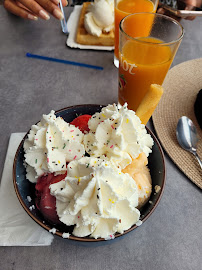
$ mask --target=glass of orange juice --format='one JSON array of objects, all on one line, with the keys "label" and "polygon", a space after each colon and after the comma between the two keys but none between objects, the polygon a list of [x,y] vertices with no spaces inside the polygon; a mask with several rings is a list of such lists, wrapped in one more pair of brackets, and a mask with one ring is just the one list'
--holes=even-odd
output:
[{"label": "glass of orange juice", "polygon": [[129,109],[136,111],[140,103],[152,84],[162,84],[176,53],[184,34],[183,28],[179,22],[167,16],[154,13],[135,13],[127,16],[121,21],[119,34],[120,38],[119,47],[119,89],[118,96],[119,102],[122,106],[127,101]]},{"label": "glass of orange juice", "polygon": [[114,4],[115,24],[115,39],[114,58],[114,64],[118,69],[119,63],[119,25],[121,20],[128,15],[132,13],[143,12],[150,12],[155,13],[158,5],[158,0],[114,0]]}]

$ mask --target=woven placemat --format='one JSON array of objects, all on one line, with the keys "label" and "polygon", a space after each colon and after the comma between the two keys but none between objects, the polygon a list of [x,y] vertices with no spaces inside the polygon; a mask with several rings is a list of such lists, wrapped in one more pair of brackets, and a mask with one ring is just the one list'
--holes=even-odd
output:
[{"label": "woven placemat", "polygon": [[153,121],[156,132],[163,147],[175,164],[183,171],[185,175],[199,187],[202,189],[202,171],[195,157],[190,153],[182,149],[177,142],[176,133],[176,128],[179,118],[184,115],[190,118],[196,126],[199,139],[197,147],[197,152],[201,159],[202,157],[202,132],[196,119],[194,112],[194,104],[199,90],[202,89],[202,58],[182,63],[174,67],[169,71],[163,84],[164,89],[164,93],[161,100],[152,116]]}]

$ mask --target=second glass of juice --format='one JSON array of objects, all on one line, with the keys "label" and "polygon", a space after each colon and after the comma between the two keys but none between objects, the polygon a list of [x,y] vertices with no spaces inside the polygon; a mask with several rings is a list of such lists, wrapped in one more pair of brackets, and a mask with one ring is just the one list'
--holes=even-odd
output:
[{"label": "second glass of juice", "polygon": [[180,23],[173,19],[164,15],[153,13],[138,13],[129,15],[122,20],[120,25],[119,61],[119,90],[118,94],[119,102],[122,106],[127,101],[129,109],[136,111],[139,105],[152,84],[162,84],[172,62],[182,39],[184,31]]},{"label": "second glass of juice", "polygon": [[114,64],[118,69],[119,63],[119,25],[121,20],[128,15],[132,13],[143,12],[150,12],[155,13],[158,5],[158,0],[114,0],[115,14],[115,40],[114,59]]}]

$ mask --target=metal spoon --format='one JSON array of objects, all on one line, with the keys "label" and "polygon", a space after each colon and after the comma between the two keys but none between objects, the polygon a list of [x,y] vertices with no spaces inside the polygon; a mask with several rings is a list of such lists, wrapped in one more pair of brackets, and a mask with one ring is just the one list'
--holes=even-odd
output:
[{"label": "metal spoon", "polygon": [[182,116],[179,120],[178,122],[176,131],[177,139],[181,147],[186,150],[190,152],[195,156],[198,161],[201,168],[202,170],[202,163],[196,151],[198,141],[196,128],[192,121],[192,120],[185,116]]}]

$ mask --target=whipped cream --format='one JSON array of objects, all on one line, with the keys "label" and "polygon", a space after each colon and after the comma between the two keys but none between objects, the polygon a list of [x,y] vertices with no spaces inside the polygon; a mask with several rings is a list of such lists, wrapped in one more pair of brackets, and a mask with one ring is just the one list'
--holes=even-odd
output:
[{"label": "whipped cream", "polygon": [[[146,130],[144,126],[136,115],[134,111],[128,110],[126,104],[119,108],[115,104],[102,108],[101,112],[93,114],[88,123],[90,133],[84,134],[76,127],[66,122],[60,117],[56,117],[53,110],[48,115],[44,115],[38,124],[32,126],[27,138],[24,143],[25,159],[27,175],[27,179],[33,183],[37,182],[37,178],[42,175],[48,173],[63,174],[67,172],[66,178],[54,184],[50,185],[50,194],[56,197],[56,210],[60,221],[68,226],[75,225],[72,234],[79,237],[89,236],[96,239],[100,237],[108,240],[114,238],[115,233],[122,233],[135,224],[139,224],[140,213],[139,208],[149,199],[151,192],[151,179],[149,171],[147,167],[147,158],[151,150],[153,144],[153,140]],[[90,156],[84,156],[86,151]]]},{"label": "whipped cream", "polygon": [[84,26],[87,32],[92,35],[99,37],[102,33],[103,32],[110,32],[114,27],[114,2],[109,0],[95,0],[95,2],[91,3],[87,13],[85,14],[84,21]]},{"label": "whipped cream", "polygon": [[140,215],[140,211],[136,208],[138,204],[138,189],[136,184],[132,177],[128,174],[122,173],[120,169],[116,167],[109,161],[102,159],[90,157],[84,157],[80,159],[72,161],[68,164],[67,171],[67,177],[63,180],[57,183],[50,185],[50,191],[52,195],[56,197],[56,208],[60,221],[68,226],[72,225],[76,225],[73,231],[73,235],[80,237],[90,236],[96,239],[100,237],[107,239],[117,232],[122,233],[134,224],[138,222]]},{"label": "whipped cream", "polygon": [[151,153],[151,149],[153,144],[153,140],[151,136],[147,132],[144,125],[140,121],[139,117],[136,116],[134,111],[128,110],[126,104],[118,110],[118,107],[114,104],[103,108],[100,113],[94,114],[88,123],[89,128],[90,132],[84,136],[84,143],[86,151],[90,156],[99,157],[103,156],[107,159],[119,166],[123,169],[132,162],[132,159],[136,159],[142,151],[148,157],[149,153]]},{"label": "whipped cream", "polygon": [[36,125],[32,126],[27,138],[24,143],[25,158],[26,172],[27,172],[26,176],[29,181],[35,183],[37,182],[37,178],[47,173],[64,174],[66,171],[66,163],[76,159],[80,159],[85,153],[84,145],[82,143],[83,137],[83,133],[79,129],[72,125],[66,122],[60,117],[56,117],[53,110],[47,115],[43,115],[41,121]]}]

